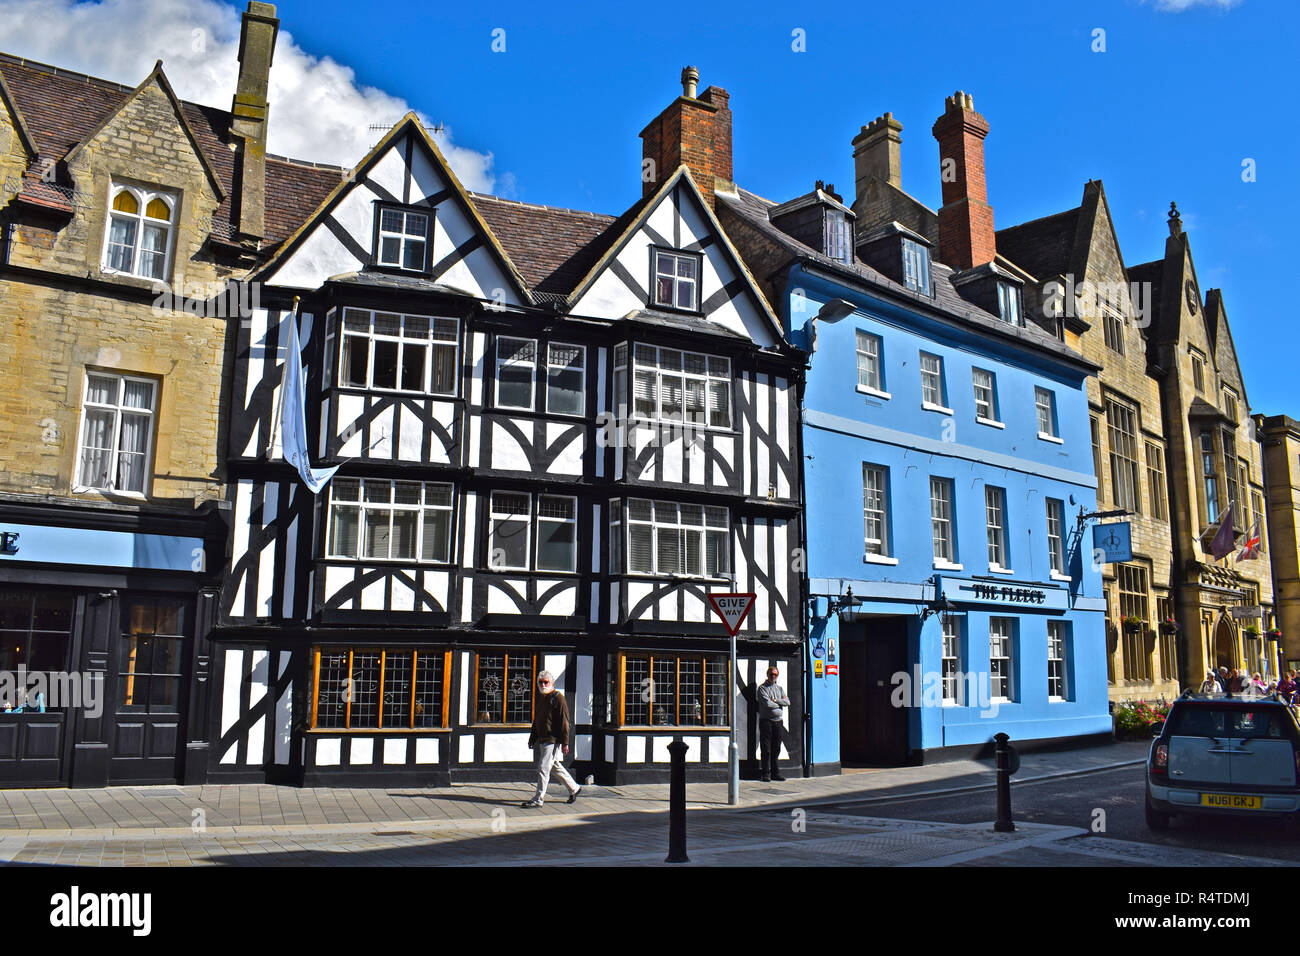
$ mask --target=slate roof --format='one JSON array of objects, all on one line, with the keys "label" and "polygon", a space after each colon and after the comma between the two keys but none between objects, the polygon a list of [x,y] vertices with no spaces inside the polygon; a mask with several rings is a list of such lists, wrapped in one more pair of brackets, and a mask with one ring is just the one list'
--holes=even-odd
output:
[{"label": "slate roof", "polygon": [[[40,155],[23,176],[22,197],[71,212],[76,197],[67,186],[42,182],[40,176],[47,159],[60,162],[122,104],[135,88],[1,53],[0,71]],[[341,168],[268,155],[266,173],[265,239],[271,246],[283,240],[308,217],[343,176]],[[214,214],[213,235],[225,240],[233,237],[232,215],[236,158],[228,111],[182,101],[183,114],[226,195]]]},{"label": "slate roof", "polygon": [[997,252],[1040,279],[1071,272],[1071,258],[1078,224],[1079,208],[1076,207],[1059,213],[996,231],[995,237]]},{"label": "slate roof", "polygon": [[1032,323],[1022,327],[1012,326],[968,301],[959,294],[951,283],[952,268],[932,260],[932,279],[933,297],[921,294],[896,282],[869,266],[859,262],[846,264],[826,256],[784,233],[770,222],[769,211],[775,204],[739,187],[735,194],[717,193],[719,209],[726,208],[760,231],[768,240],[784,248],[791,258],[801,258],[818,266],[835,277],[846,278],[888,293],[894,300],[911,303],[917,310],[951,319],[996,337],[1015,342],[1093,370],[1100,368]]}]

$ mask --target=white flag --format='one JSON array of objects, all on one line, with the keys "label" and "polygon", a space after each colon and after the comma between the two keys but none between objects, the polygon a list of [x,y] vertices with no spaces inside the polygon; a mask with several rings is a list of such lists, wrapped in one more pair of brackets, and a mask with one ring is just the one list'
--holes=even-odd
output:
[{"label": "white flag", "polygon": [[298,316],[296,307],[288,320],[288,338],[282,385],[280,425],[282,453],[285,461],[297,468],[302,479],[313,494],[317,494],[336,472],[338,467],[315,469],[311,467],[307,437],[305,406],[305,385],[303,378],[299,340],[297,326]]}]

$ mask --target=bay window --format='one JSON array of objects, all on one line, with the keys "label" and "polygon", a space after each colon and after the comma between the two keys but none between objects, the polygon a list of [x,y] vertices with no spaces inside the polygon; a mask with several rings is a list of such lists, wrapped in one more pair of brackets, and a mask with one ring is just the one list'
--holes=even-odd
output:
[{"label": "bay window", "polygon": [[453,504],[452,484],[336,477],[330,484],[330,513],[327,537],[327,558],[344,559],[396,560],[450,563]]},{"label": "bay window", "polygon": [[[636,417],[654,421],[680,423],[700,427],[731,428],[731,364],[729,358],[639,344],[633,348],[633,412]],[[616,389],[620,381],[616,352]]]},{"label": "bay window", "polygon": [[628,573],[636,574],[680,575],[690,577],[724,578],[730,571],[730,530],[728,509],[724,507],[633,499],[628,499],[626,513],[627,545],[625,552]]},{"label": "bay window", "polygon": [[[347,387],[415,392],[438,395],[456,395],[458,376],[459,319],[413,315],[348,308],[343,310],[342,339],[338,384]],[[328,325],[326,350],[332,368],[334,324],[332,317]]]}]

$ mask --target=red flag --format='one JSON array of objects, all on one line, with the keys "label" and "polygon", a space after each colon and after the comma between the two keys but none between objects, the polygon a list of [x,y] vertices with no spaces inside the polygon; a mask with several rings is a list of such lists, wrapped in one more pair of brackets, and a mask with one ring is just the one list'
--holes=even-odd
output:
[{"label": "red flag", "polygon": [[1256,521],[1248,532],[1243,546],[1236,556],[1236,562],[1257,558],[1262,548],[1262,540],[1258,521]]}]

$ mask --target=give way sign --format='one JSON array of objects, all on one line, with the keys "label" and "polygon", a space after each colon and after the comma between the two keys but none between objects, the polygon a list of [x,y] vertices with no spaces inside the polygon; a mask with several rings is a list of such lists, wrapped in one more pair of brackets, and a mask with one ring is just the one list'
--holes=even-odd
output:
[{"label": "give way sign", "polygon": [[752,593],[710,593],[709,599],[715,611],[722,619],[730,636],[736,636],[741,624],[753,605],[756,595]]}]

